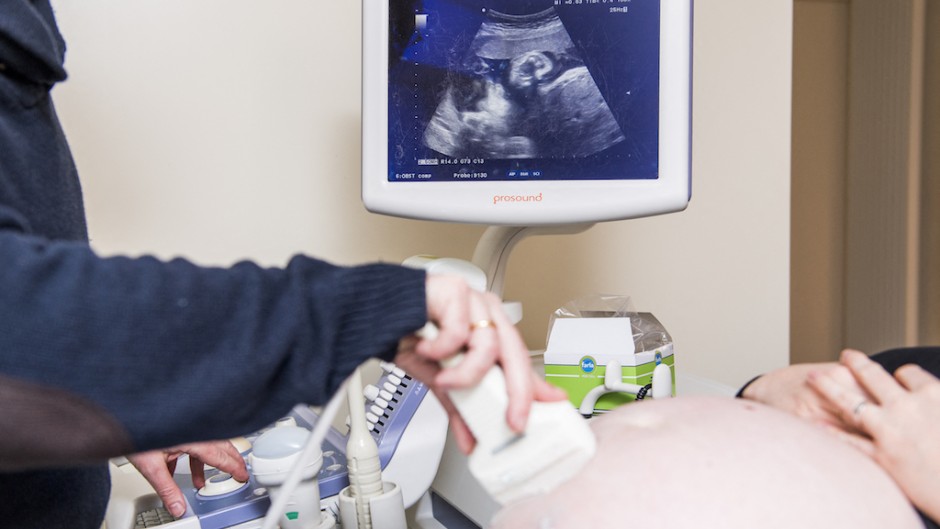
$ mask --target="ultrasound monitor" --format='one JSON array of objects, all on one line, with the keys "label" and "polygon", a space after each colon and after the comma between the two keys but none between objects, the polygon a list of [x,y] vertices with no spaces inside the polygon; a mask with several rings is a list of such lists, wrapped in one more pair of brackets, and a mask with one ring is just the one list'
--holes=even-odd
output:
[{"label": "ultrasound monitor", "polygon": [[691,0],[363,0],[363,201],[369,211],[412,218],[498,225],[531,226],[595,222],[655,215],[684,209],[690,199]]}]

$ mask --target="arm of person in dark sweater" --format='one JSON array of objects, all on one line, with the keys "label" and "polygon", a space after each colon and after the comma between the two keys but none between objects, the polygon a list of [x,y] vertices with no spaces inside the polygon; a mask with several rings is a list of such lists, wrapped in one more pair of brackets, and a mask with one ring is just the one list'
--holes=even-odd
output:
[{"label": "arm of person in dark sweater", "polygon": [[[169,446],[188,441],[229,437],[254,430],[300,402],[323,403],[350,371],[369,357],[393,358],[399,339],[419,328],[427,320],[423,272],[386,264],[340,267],[305,257],[295,257],[284,269],[264,268],[244,261],[229,268],[205,268],[180,259],[164,262],[153,258],[99,257],[84,243],[52,242],[8,228],[0,231],[0,391],[8,402],[21,402],[0,414],[0,425],[31,424],[31,428],[3,428],[5,437],[23,435],[27,438],[3,440],[3,466],[15,465],[20,451],[23,459],[41,457],[34,452],[55,451],[57,444],[67,454],[63,461],[75,462],[74,443],[89,444],[91,459],[123,452]],[[83,421],[110,434],[78,439],[65,423]],[[30,440],[41,436],[48,447]]]}]

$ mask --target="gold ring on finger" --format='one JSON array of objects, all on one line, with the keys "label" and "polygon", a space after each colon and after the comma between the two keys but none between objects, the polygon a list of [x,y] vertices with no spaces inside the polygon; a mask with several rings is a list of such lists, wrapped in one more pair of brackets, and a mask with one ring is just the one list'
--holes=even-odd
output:
[{"label": "gold ring on finger", "polygon": [[473,331],[480,329],[495,327],[495,323],[491,320],[483,319],[485,320],[479,320],[470,324],[470,330]]}]

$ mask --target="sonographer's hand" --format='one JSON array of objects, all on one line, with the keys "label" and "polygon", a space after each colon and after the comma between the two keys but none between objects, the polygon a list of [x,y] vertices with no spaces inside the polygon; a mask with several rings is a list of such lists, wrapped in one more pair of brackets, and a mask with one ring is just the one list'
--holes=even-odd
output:
[{"label": "sonographer's hand", "polygon": [[247,481],[249,477],[245,462],[235,447],[228,441],[211,441],[177,446],[169,449],[150,451],[132,455],[127,458],[149,482],[163,502],[165,507],[177,519],[185,513],[186,505],[183,495],[173,477],[178,458],[184,454],[189,455],[193,486],[200,489],[205,483],[204,463],[230,474],[238,481]]},{"label": "sonographer's hand", "polygon": [[847,422],[852,422],[863,434],[843,437],[869,455],[891,475],[912,503],[934,520],[940,519],[940,497],[937,493],[940,488],[940,443],[935,442],[940,436],[940,380],[917,365],[905,365],[896,370],[893,377],[880,365],[858,351],[847,350],[842,353],[841,362],[858,383],[871,397],[861,398],[839,378],[829,373],[811,375],[810,384],[823,398],[839,410]]},{"label": "sonographer's hand", "polygon": [[[520,335],[503,310],[501,301],[496,295],[475,291],[459,278],[429,274],[426,285],[428,317],[438,328],[437,336],[430,338],[409,337],[401,341],[395,363],[431,387],[450,416],[452,429],[459,446],[465,452],[470,452],[476,442],[447,395],[447,390],[470,387],[478,383],[493,365],[500,364],[505,375],[508,397],[507,423],[515,431],[524,431],[532,400],[547,401],[562,400],[566,397],[564,392],[538,378],[531,368],[528,350]],[[465,354],[464,359],[454,368],[441,368],[441,362],[461,352]]]},{"label": "sonographer's hand", "polygon": [[808,379],[810,373],[824,373],[837,379],[840,384],[858,394],[860,398],[868,396],[847,370],[835,362],[796,364],[777,369],[761,376],[749,384],[744,390],[741,396],[746,399],[757,401],[793,414],[806,420],[831,426],[850,433],[859,433],[854,423],[845,421],[839,409],[829,402],[810,387]]}]

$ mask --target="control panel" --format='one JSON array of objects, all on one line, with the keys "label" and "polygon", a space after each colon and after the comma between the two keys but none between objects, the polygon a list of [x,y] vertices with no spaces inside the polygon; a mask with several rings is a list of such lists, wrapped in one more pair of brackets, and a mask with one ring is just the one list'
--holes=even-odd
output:
[{"label": "control panel", "polygon": [[[150,489],[140,496],[141,487],[136,487],[137,497],[124,497],[125,493],[134,494],[135,487],[122,487],[121,482],[132,469],[130,464],[112,465],[112,477],[115,482],[106,520],[109,529],[159,527],[166,529],[218,529],[235,527],[264,517],[271,503],[268,491],[251,477],[248,482],[238,482],[228,474],[212,468],[206,468],[206,485],[199,489],[193,487],[187,464],[180,460],[174,477],[188,502],[187,513],[179,519],[172,519]],[[427,400],[428,388],[392,363],[380,362],[381,374],[364,388],[367,426],[378,447],[381,465],[385,473],[397,454],[401,455],[400,446],[410,424],[423,403],[439,409],[440,405],[433,397]],[[329,500],[348,485],[345,450],[347,428],[334,422],[321,446],[323,462],[318,475],[319,488],[324,507],[335,505]],[[311,430],[320,418],[316,409],[305,405],[298,405],[289,414],[270,426],[232,441],[248,463],[253,441],[266,431],[281,426],[298,426]],[[440,423],[443,411],[435,414],[434,422]],[[399,462],[395,467],[404,468],[409,465]],[[432,479],[436,464],[428,479]],[[427,448],[417,447],[418,452]]]}]

